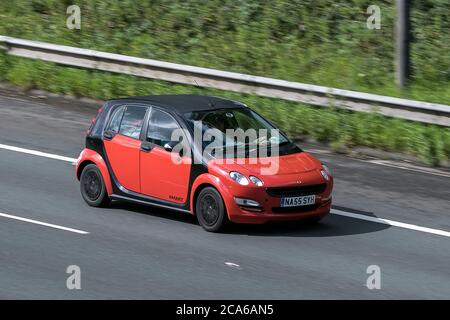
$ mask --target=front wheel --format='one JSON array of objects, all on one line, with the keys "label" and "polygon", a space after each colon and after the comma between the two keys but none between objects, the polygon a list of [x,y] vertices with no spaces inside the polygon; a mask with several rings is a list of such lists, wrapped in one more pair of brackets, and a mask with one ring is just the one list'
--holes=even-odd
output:
[{"label": "front wheel", "polygon": [[218,232],[223,230],[228,220],[225,208],[222,197],[216,189],[212,187],[207,187],[202,190],[197,198],[196,205],[196,215],[200,225],[207,231],[212,232]]},{"label": "front wheel", "polygon": [[97,166],[93,164],[88,164],[83,170],[80,179],[80,190],[83,198],[88,205],[95,207],[102,207],[106,206],[110,203],[110,199],[107,193],[104,181],[100,171]]}]

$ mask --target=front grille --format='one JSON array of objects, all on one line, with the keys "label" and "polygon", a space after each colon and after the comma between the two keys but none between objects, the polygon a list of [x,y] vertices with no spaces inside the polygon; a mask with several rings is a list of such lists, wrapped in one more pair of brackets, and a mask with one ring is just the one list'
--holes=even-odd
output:
[{"label": "front grille", "polygon": [[272,212],[275,213],[300,213],[314,210],[318,208],[319,206],[318,204],[314,204],[312,205],[303,206],[289,207],[272,207]]},{"label": "front grille", "polygon": [[304,186],[286,187],[279,187],[267,188],[267,192],[270,196],[275,197],[291,197],[307,195],[314,195],[322,193],[326,190],[327,185],[324,182],[323,184],[309,185]]}]

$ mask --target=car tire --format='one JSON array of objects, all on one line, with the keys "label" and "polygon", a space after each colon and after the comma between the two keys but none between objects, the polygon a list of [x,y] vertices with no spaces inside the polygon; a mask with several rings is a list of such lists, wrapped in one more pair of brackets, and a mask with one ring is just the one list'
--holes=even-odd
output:
[{"label": "car tire", "polygon": [[80,190],[83,198],[88,205],[95,207],[104,207],[109,205],[111,201],[107,193],[104,181],[101,173],[97,166],[93,164],[88,164],[83,170],[80,177]]},{"label": "car tire", "polygon": [[219,192],[215,188],[211,187],[207,187],[202,189],[198,196],[196,200],[196,215],[199,223],[203,228],[205,230],[209,232],[218,232],[223,230],[228,222],[228,218],[223,200]]}]

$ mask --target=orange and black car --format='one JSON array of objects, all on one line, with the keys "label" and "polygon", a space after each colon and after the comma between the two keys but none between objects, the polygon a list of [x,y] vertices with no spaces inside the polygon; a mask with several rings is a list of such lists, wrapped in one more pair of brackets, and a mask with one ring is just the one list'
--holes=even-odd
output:
[{"label": "orange and black car", "polygon": [[[271,123],[242,103],[217,97],[194,95],[168,95],[126,98],[108,101],[100,108],[87,133],[86,144],[77,161],[76,175],[79,180],[82,197],[90,206],[106,206],[113,200],[125,200],[184,212],[195,215],[203,229],[214,232],[221,230],[227,222],[244,223],[259,223],[305,219],[318,221],[330,212],[333,179],[327,167],[308,153],[303,151]],[[270,134],[252,139],[246,134],[242,139],[236,132],[248,132],[249,129]]]}]

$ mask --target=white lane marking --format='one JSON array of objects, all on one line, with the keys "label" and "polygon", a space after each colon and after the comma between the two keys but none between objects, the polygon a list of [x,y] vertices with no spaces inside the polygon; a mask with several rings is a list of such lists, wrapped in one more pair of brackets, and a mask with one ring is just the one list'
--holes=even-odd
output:
[{"label": "white lane marking", "polygon": [[450,173],[443,171],[431,168],[424,168],[417,166],[408,164],[403,165],[398,163],[393,162],[384,160],[364,160],[362,161],[374,164],[386,166],[399,169],[428,174],[445,177],[450,177]]},{"label": "white lane marking", "polygon": [[80,230],[66,227],[58,225],[42,222],[37,220],[35,220],[21,217],[7,214],[3,213],[0,213],[0,217],[2,217],[30,223],[44,226],[56,229],[64,230],[67,231],[80,234],[88,234],[90,233],[82,230]]},{"label": "white lane marking", "polygon": [[226,264],[227,266],[239,269],[241,269],[241,266],[238,264],[231,262],[225,262],[225,266]]},{"label": "white lane marking", "polygon": [[1,144],[0,145],[0,149],[3,149],[32,155],[53,159],[73,163],[77,161],[77,159],[58,155],[39,151],[22,148]]},{"label": "white lane marking", "polygon": [[[437,229],[428,228],[381,218],[373,217],[332,209],[331,212],[338,215],[384,224],[403,228],[413,230],[434,234],[443,236],[450,237],[450,232]],[[38,156],[74,163],[78,160],[76,159],[38,151],[0,144],[0,148],[12,151],[15,151]],[[370,160],[365,162],[367,162],[399,168],[419,172],[450,177],[450,174],[446,175],[446,173],[438,173],[420,170],[412,168],[402,167],[397,166],[384,162],[381,160]],[[225,262],[226,265],[239,268],[240,266],[231,262]],[[60,227],[65,229],[76,230],[71,228]],[[51,226],[51,225],[38,222],[40,224]],[[5,216],[4,214],[0,214],[0,216]],[[24,219],[25,218],[21,218],[17,220]],[[81,233],[85,233],[83,230]],[[22,221],[28,220],[26,219]],[[27,222],[33,221],[31,220]]]},{"label": "white lane marking", "polygon": [[[429,168],[423,168],[418,166],[410,165],[403,165],[384,160],[367,160],[353,159],[368,163],[386,166],[399,169],[428,174],[445,177],[450,177],[450,173],[445,172],[440,170]],[[2,149],[24,153],[48,158],[58,160],[69,162],[73,164],[76,164],[77,159],[44,152],[12,146],[3,144],[0,144],[0,149]],[[326,150],[312,149],[306,151],[309,152],[319,154],[327,154],[332,153]]]},{"label": "white lane marking", "polygon": [[391,220],[375,217],[367,216],[348,212],[335,209],[331,209],[331,213],[334,214],[352,218],[383,224],[402,228],[412,230],[433,234],[448,237],[450,237],[450,232],[442,230],[429,228],[420,226]]}]

